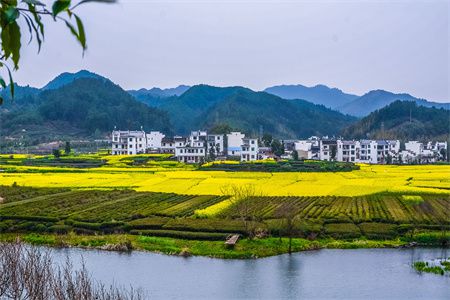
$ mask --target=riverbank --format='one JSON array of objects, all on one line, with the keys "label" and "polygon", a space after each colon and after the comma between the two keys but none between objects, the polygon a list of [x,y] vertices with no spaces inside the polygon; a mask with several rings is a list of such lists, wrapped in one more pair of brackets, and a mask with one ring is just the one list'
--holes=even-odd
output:
[{"label": "riverbank", "polygon": [[[279,255],[288,253],[288,249],[289,243],[287,238],[275,238],[275,237],[260,239],[241,239],[234,248],[227,248],[222,241],[205,241],[187,240],[172,238],[129,235],[124,234],[102,235],[82,235],[69,234],[65,235],[43,234],[0,234],[0,242],[11,242],[18,238],[26,243],[34,245],[55,247],[60,248],[71,247],[106,250],[113,251],[129,251],[133,250],[155,252],[169,255],[186,256],[202,256],[229,259],[242,259],[259,258]],[[297,252],[322,249],[347,249],[370,248],[394,248],[408,245],[408,242],[400,239],[392,240],[368,240],[362,239],[348,240],[320,239],[312,241],[295,237],[292,241],[292,251]]]}]

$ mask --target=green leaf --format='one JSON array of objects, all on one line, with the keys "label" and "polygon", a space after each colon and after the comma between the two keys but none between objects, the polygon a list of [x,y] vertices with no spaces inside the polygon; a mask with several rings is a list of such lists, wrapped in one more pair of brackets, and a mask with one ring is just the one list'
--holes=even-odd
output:
[{"label": "green leaf", "polygon": [[19,10],[15,7],[9,6],[4,12],[4,18],[7,24],[11,24],[11,23],[15,22],[15,21],[19,16]]},{"label": "green leaf", "polygon": [[7,69],[9,77],[10,85],[11,98],[14,99],[15,87],[15,86],[12,75],[10,68],[6,65],[5,65]]},{"label": "green leaf", "polygon": [[73,16],[75,17],[78,29],[78,40],[83,48],[84,49],[86,49],[86,37],[84,27],[82,22],[80,18],[76,15]]},{"label": "green leaf", "polygon": [[33,5],[29,4],[28,5],[29,11],[31,12],[38,27],[41,33],[41,36],[44,37],[44,26],[42,22],[41,23],[41,18],[36,11],[35,7]]},{"label": "green leaf", "polygon": [[1,88],[6,88],[6,83],[2,77],[0,77],[0,85],[3,87]]},{"label": "green leaf", "polygon": [[29,32],[30,36],[30,38],[28,43],[29,45],[32,41],[33,35],[33,29],[31,25],[32,21],[28,15],[24,14],[24,18],[28,27]]},{"label": "green leaf", "polygon": [[75,36],[77,40],[79,40],[79,36],[77,31],[73,25],[69,22],[66,20],[64,20],[64,21],[66,25],[74,36]]},{"label": "green leaf", "polygon": [[15,69],[18,69],[18,63],[20,58],[21,38],[20,28],[16,22],[7,25],[2,29],[1,35],[2,47],[4,51],[4,56],[6,60],[11,56],[14,63]]},{"label": "green leaf", "polygon": [[52,12],[54,17],[56,17],[59,13],[68,9],[71,3],[71,1],[69,0],[58,0],[54,2],[52,6]]}]

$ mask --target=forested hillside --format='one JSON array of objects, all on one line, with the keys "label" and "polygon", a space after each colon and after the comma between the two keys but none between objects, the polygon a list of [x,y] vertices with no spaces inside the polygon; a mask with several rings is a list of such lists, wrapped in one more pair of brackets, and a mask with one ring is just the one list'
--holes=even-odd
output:
[{"label": "forested hillside", "polygon": [[357,98],[350,102],[344,105],[337,108],[341,112],[359,117],[363,117],[394,102],[398,100],[403,101],[413,101],[422,106],[429,107],[444,108],[449,107],[449,103],[441,103],[433,102],[422,99],[417,98],[405,93],[397,94],[382,90],[375,90],[367,93],[362,96]]},{"label": "forested hillside", "polygon": [[21,135],[25,129],[27,137],[34,137],[40,140],[49,140],[63,136],[91,137],[108,133],[115,127],[125,130],[135,130],[141,127],[148,130],[160,130],[171,134],[170,121],[166,113],[139,102],[118,86],[108,81],[95,78],[80,78],[58,89],[44,91],[32,97],[28,102],[33,104],[18,106],[13,105],[11,109],[2,111],[2,135]]},{"label": "forested hillside", "polygon": [[204,85],[199,85],[191,88],[179,97],[174,97],[164,101],[159,108],[168,112],[174,125],[175,132],[184,133],[197,129],[209,129],[219,124],[226,124],[233,128],[241,130],[249,134],[258,135],[261,126],[264,132],[272,134],[281,138],[307,137],[311,135],[330,135],[338,133],[340,129],[354,121],[355,118],[343,115],[338,112],[301,100],[288,100],[263,92],[256,92],[243,87],[231,87],[223,88]]},{"label": "forested hillside", "polygon": [[348,138],[372,138],[389,139],[387,138],[406,140],[446,140],[449,133],[450,123],[450,111],[444,109],[430,108],[418,105],[415,101],[395,101],[395,102],[383,108],[372,113],[354,124],[343,130],[343,135]]}]

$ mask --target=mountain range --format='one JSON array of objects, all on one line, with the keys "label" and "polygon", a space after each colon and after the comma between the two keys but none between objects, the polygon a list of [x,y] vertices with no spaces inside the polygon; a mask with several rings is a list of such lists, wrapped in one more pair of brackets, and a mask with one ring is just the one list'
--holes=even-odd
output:
[{"label": "mountain range", "polygon": [[3,121],[1,125],[1,135],[14,137],[23,136],[25,131],[27,137],[34,143],[66,138],[83,137],[100,137],[109,132],[116,126],[121,129],[138,129],[142,126],[145,130],[159,130],[168,133],[172,133],[172,127],[166,112],[148,106],[138,101],[118,86],[109,81],[101,78],[90,77],[88,78],[78,78],[55,89],[45,89],[36,94],[21,98],[15,99],[13,103],[8,106],[2,107],[0,111],[0,117]]},{"label": "mountain range", "polygon": [[357,95],[349,94],[345,93],[339,89],[335,88],[331,88],[327,86],[323,85],[318,85],[311,87],[307,87],[303,85],[280,85],[267,88],[264,91],[278,96],[285,99],[303,99],[316,104],[320,104],[333,109],[337,109],[337,108],[353,101],[359,97]]},{"label": "mountain range", "polygon": [[405,101],[413,101],[422,106],[428,107],[445,108],[449,108],[449,103],[444,103],[434,102],[418,98],[406,93],[402,93],[398,94],[383,90],[373,90],[361,96],[346,93],[336,88],[331,88],[324,85],[317,85],[313,87],[308,87],[301,85],[283,85],[267,88],[265,91],[286,99],[303,99],[316,104],[321,104],[325,106],[339,111],[342,113],[358,117],[363,117],[398,100]]},{"label": "mountain range", "polygon": [[[167,134],[187,134],[190,130],[215,128],[219,125],[243,131],[251,135],[257,135],[262,131],[281,138],[300,138],[315,135],[337,135],[342,134],[346,137],[380,137],[381,121],[384,125],[383,133],[393,137],[398,136],[403,138],[424,137],[424,131],[441,138],[442,132],[437,129],[438,124],[418,118],[414,119],[416,127],[398,125],[404,121],[404,116],[397,104],[397,100],[411,101],[416,104],[417,115],[426,115],[432,120],[441,118],[443,114],[439,108],[449,108],[448,104],[431,102],[416,98],[408,94],[396,94],[381,90],[372,91],[362,96],[348,94],[338,89],[320,85],[309,87],[300,85],[290,86],[285,85],[268,88],[260,93],[244,87],[217,87],[205,85],[196,85],[191,87],[184,85],[168,89],[152,88],[126,91],[103,76],[85,70],[75,73],[62,73],[42,88],[16,86],[16,96],[14,101],[6,101],[0,108],[0,117],[4,120],[1,134],[18,135],[21,128],[50,139],[59,136],[93,136],[94,132],[98,134],[106,134],[115,126],[122,129],[138,129],[141,125],[148,129],[162,130]],[[436,117],[431,113],[420,113],[426,107],[436,106]],[[6,100],[9,92],[3,89],[2,94]],[[388,105],[396,103],[393,108]],[[418,131],[417,126],[424,129]],[[358,121],[358,116],[364,118]],[[418,123],[428,123],[423,126]]]}]

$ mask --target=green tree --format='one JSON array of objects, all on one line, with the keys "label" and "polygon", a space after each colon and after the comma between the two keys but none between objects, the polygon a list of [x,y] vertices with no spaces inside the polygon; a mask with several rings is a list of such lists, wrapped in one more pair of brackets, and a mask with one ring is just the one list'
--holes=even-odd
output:
[{"label": "green tree", "polygon": [[58,149],[53,149],[52,154],[53,152],[53,156],[57,159],[59,159],[61,156],[61,151]]},{"label": "green tree", "polygon": [[[74,12],[79,5],[91,2],[113,3],[117,0],[80,0],[75,3],[71,0],[56,0],[52,1],[51,10],[45,4],[37,0],[0,0],[0,22],[1,30],[0,69],[3,68],[7,70],[11,96],[14,97],[14,84],[11,70],[17,70],[19,67],[21,48],[21,39],[23,29],[27,30],[29,35],[29,43],[35,38],[39,52],[45,36],[44,25],[44,18],[48,17],[49,20],[64,23],[71,33],[81,45],[83,51],[87,48],[86,39],[86,35],[83,23],[80,17]],[[0,86],[5,89],[7,85],[4,78],[0,75]],[[0,105],[4,99],[0,97]]]},{"label": "green tree", "polygon": [[446,161],[447,151],[445,148],[442,148],[440,151],[440,155],[443,161]]},{"label": "green tree", "polygon": [[217,124],[213,126],[210,130],[211,133],[216,134],[227,134],[234,130],[232,128],[229,124],[224,123],[222,124]]},{"label": "green tree", "polygon": [[336,160],[337,148],[337,146],[335,145],[331,145],[330,148],[331,151],[330,156],[331,160],[334,160],[332,161]]},{"label": "green tree", "polygon": [[209,161],[214,161],[216,159],[215,148],[213,145],[210,149],[209,147],[209,155],[208,157]]},{"label": "green tree", "polygon": [[284,146],[282,142],[276,139],[275,139],[271,142],[270,146],[272,150],[273,153],[277,156],[282,156],[280,155],[284,154]]},{"label": "green tree", "polygon": [[297,161],[298,159],[299,161],[298,151],[297,150],[293,150],[292,155],[293,160]]},{"label": "green tree", "polygon": [[70,155],[71,151],[71,146],[69,141],[66,141],[65,146],[65,155]]},{"label": "green tree", "polygon": [[271,146],[273,139],[272,135],[271,135],[267,133],[266,133],[262,136],[261,140],[263,144],[264,147],[271,147]]},{"label": "green tree", "polygon": [[389,154],[386,156],[386,164],[392,164],[393,160],[392,156]]}]

